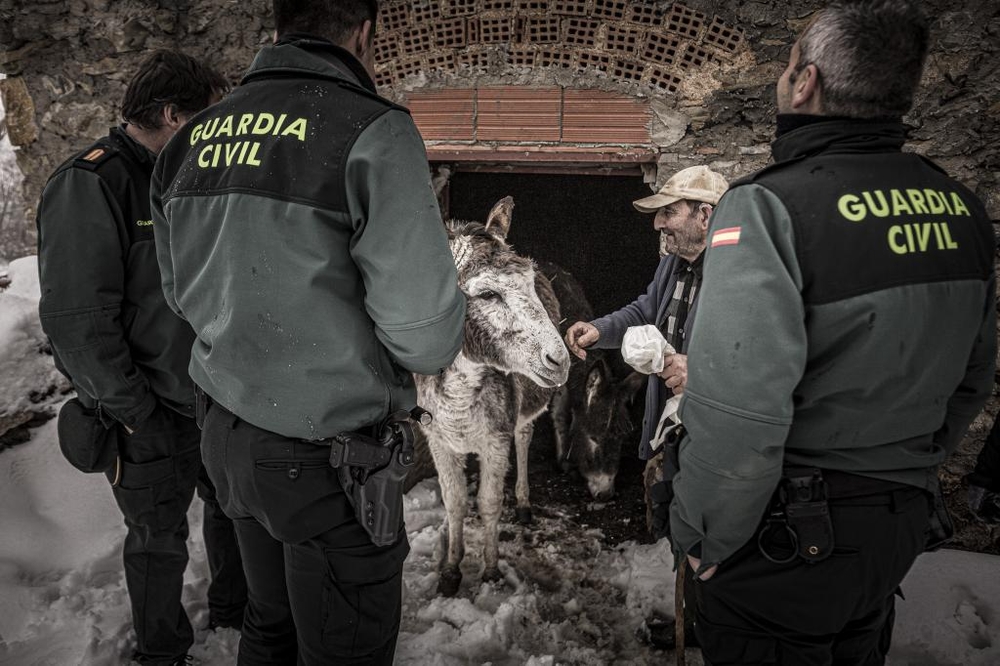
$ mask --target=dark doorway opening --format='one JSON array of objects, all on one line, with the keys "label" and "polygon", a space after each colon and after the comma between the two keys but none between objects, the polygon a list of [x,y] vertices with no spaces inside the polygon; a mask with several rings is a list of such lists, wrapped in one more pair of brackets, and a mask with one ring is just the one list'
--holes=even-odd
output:
[{"label": "dark doorway opening", "polygon": [[494,203],[508,194],[514,198],[513,220],[508,240],[520,254],[561,265],[583,285],[596,316],[607,314],[629,303],[646,290],[658,262],[658,234],[652,228],[652,215],[637,213],[631,202],[652,193],[639,175],[600,175],[474,172],[457,171],[449,181],[449,216],[458,219],[484,221]]}]

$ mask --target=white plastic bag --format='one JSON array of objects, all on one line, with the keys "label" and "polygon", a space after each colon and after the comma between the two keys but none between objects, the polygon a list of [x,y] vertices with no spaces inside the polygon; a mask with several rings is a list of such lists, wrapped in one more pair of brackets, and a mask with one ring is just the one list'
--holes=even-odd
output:
[{"label": "white plastic bag", "polygon": [[629,327],[624,335],[621,349],[624,360],[637,371],[647,375],[657,373],[663,370],[664,364],[664,355],[676,353],[675,349],[667,342],[658,328],[652,325]]},{"label": "white plastic bag", "polygon": [[[664,368],[664,355],[676,353],[675,349],[667,342],[658,328],[652,325],[628,327],[623,339],[622,352],[624,360],[637,371],[646,374],[660,373]],[[660,448],[668,435],[681,422],[677,413],[680,400],[680,395],[674,395],[667,400],[650,444],[654,452]]]}]

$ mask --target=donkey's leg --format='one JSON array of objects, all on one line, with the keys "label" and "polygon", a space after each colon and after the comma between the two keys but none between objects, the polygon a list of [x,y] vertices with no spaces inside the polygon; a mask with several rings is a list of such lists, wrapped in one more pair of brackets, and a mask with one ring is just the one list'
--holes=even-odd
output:
[{"label": "donkey's leg", "polygon": [[534,421],[519,422],[515,431],[515,442],[517,466],[517,474],[515,490],[516,504],[516,509],[515,513],[517,521],[522,524],[529,524],[532,520],[532,513],[530,503],[528,481],[528,453],[534,430]]},{"label": "donkey's leg", "polygon": [[551,404],[551,412],[555,443],[555,458],[554,463],[556,468],[564,472],[568,472],[570,467],[568,446],[572,414],[572,405],[570,393],[567,385],[560,386],[553,396]]},{"label": "donkey's leg", "polygon": [[437,593],[449,597],[454,596],[458,591],[462,578],[460,564],[464,556],[464,520],[468,511],[467,485],[464,467],[465,456],[456,453],[440,445],[431,444],[430,448],[438,474],[446,516],[447,551],[441,566]]},{"label": "donkey's leg", "polygon": [[501,579],[498,564],[498,547],[499,525],[502,509],[504,490],[504,481],[507,469],[510,444],[509,439],[489,443],[480,454],[480,486],[478,496],[478,508],[483,524],[484,554],[483,552],[484,567],[483,580],[489,581]]}]

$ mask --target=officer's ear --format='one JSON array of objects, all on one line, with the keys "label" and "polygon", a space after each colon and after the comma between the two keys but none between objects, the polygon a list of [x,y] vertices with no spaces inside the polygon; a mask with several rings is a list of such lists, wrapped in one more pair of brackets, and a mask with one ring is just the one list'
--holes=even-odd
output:
[{"label": "officer's ear", "polygon": [[374,46],[374,41],[375,27],[372,21],[366,19],[363,24],[352,34],[349,47],[366,68],[370,75],[374,76],[374,63],[375,59]]},{"label": "officer's ear", "polygon": [[815,64],[810,63],[799,70],[795,79],[791,84],[792,88],[791,95],[791,106],[798,113],[806,113],[819,114],[822,109],[821,101],[822,95],[822,88],[818,69]]},{"label": "officer's ear", "polygon": [[163,106],[161,110],[162,118],[162,126],[172,131],[178,130],[187,120],[187,115],[182,113],[176,105],[171,103]]}]

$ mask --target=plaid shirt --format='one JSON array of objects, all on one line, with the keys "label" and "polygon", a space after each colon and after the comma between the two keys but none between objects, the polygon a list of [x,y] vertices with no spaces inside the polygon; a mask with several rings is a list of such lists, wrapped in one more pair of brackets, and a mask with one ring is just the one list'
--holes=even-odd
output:
[{"label": "plaid shirt", "polygon": [[695,299],[701,283],[704,251],[693,262],[689,262],[679,257],[674,273],[678,276],[673,294],[667,308],[665,318],[660,327],[667,341],[679,352],[683,349],[683,342],[689,327],[688,314]]}]

